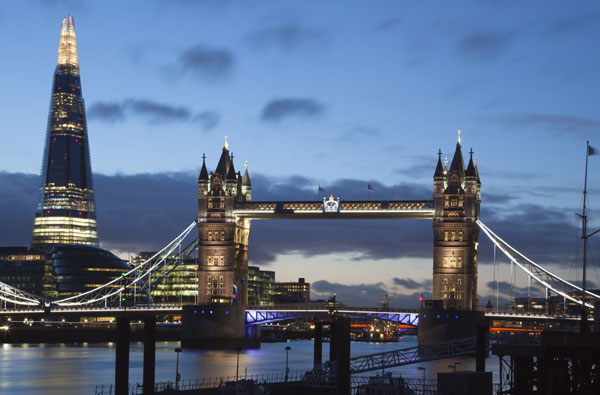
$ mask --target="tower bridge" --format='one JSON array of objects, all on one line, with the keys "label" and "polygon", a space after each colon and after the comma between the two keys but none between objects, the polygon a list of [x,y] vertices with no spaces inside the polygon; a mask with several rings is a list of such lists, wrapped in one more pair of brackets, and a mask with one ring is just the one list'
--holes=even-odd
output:
[{"label": "tower bridge", "polygon": [[[449,167],[447,161],[442,162],[440,151],[433,179],[433,200],[407,200],[346,201],[332,195],[317,201],[252,201],[252,188],[247,163],[243,175],[236,170],[226,141],[215,171],[208,173],[204,156],[198,183],[198,217],[178,236],[152,257],[107,283],[82,293],[54,300],[31,294],[0,282],[0,298],[5,309],[0,311],[0,315],[57,313],[77,315],[90,314],[106,315],[145,312],[151,314],[180,314],[193,320],[231,320],[230,309],[241,323],[254,324],[270,320],[327,313],[311,307],[303,310],[254,308],[247,303],[248,256],[251,224],[254,220],[300,219],[432,219],[433,235],[433,299],[439,301],[442,308],[466,312],[477,310],[478,241],[480,229],[512,263],[547,290],[580,305],[582,301],[573,294],[582,292],[581,288],[559,277],[525,256],[498,236],[480,220],[481,186],[476,160],[471,149],[468,165],[464,165],[460,135]],[[168,277],[177,261],[167,270],[166,260],[182,250],[197,249],[198,304],[215,306],[214,311],[222,311],[224,315],[202,315],[190,306],[145,306],[121,307],[122,296],[144,290],[151,279]],[[417,312],[404,309],[389,311],[349,308],[342,311],[347,314],[364,315],[415,325],[419,322]],[[577,317],[532,314],[520,315],[486,312],[485,315],[496,320],[573,320]],[[588,301],[599,300],[600,296],[586,290]],[[188,240],[197,232],[198,237],[193,243]]]}]

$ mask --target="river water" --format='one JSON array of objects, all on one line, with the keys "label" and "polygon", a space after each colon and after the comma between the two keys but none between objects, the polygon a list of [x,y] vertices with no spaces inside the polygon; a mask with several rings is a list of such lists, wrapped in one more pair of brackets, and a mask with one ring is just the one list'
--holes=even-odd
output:
[{"label": "river water", "polygon": [[[4,344],[0,350],[0,394],[56,395],[81,394],[93,395],[98,384],[110,385],[114,383],[115,344],[110,343],[95,344]],[[285,347],[290,345],[289,364],[291,373],[309,370],[313,362],[313,342],[309,340],[298,340],[285,343],[263,343],[261,349],[241,351],[239,358],[239,375],[281,374],[285,372]],[[236,377],[237,352],[232,351],[184,350],[180,355],[179,368],[182,380],[227,376]],[[475,359],[463,357],[404,366],[386,370],[407,378],[423,378],[423,371],[417,367],[425,367],[426,378],[435,380],[437,372],[453,371],[448,365],[456,364],[457,370],[475,370]],[[179,346],[179,342],[158,342],[156,346],[156,382],[175,380],[176,358],[175,348]],[[415,346],[417,341],[415,336],[405,336],[396,343],[377,343],[351,342],[351,356],[356,356]],[[129,380],[131,384],[142,383],[143,343],[132,343],[130,347],[130,365]],[[486,360],[486,370],[493,372],[494,382],[498,382],[498,358],[491,356]],[[329,344],[323,343],[323,361],[327,360]]]}]

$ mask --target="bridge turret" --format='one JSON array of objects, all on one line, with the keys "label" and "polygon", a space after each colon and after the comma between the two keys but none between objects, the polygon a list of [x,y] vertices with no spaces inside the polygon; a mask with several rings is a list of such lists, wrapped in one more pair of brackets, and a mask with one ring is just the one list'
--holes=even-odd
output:
[{"label": "bridge turret", "polygon": [[442,153],[441,149],[439,149],[438,154],[438,161],[435,172],[433,178],[434,182],[433,187],[433,191],[434,195],[442,194],[445,188],[446,184],[446,171],[442,165],[441,157]]},{"label": "bridge turret", "polygon": [[234,215],[235,203],[249,200],[250,190],[243,194],[244,185],[241,174],[235,171],[233,156],[230,151],[226,140],[215,172],[208,174],[204,162],[199,179],[198,208],[198,232],[199,236],[198,261],[198,304],[219,303],[230,303],[237,302],[242,305],[246,305],[247,281],[247,249],[250,226],[250,220],[238,220]]},{"label": "bridge turret", "polygon": [[252,187],[249,175],[248,168],[248,163],[246,160],[245,165],[245,170],[241,186],[241,194],[245,200],[246,201],[251,201],[251,193]]},{"label": "bridge turret", "polygon": [[439,153],[438,166],[434,175],[434,189],[433,193],[435,210],[433,223],[434,237],[433,300],[442,300],[445,308],[472,309],[477,309],[477,250],[479,230],[475,222],[479,218],[480,198],[480,184],[476,167],[473,162],[472,153],[468,167],[465,169],[461,146],[461,138],[459,130],[458,140],[450,168],[441,175],[441,152]]},{"label": "bridge turret", "polygon": [[205,162],[206,156],[204,153],[202,158],[203,162],[202,166],[198,179],[198,194],[199,196],[203,196],[207,194],[209,190],[209,178],[207,168]]}]

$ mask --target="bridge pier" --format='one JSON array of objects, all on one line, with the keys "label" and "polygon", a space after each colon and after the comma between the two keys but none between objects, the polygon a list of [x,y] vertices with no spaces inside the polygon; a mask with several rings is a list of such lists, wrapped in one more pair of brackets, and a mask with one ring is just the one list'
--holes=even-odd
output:
[{"label": "bridge pier", "polygon": [[156,320],[156,316],[146,316],[144,320],[144,350],[143,373],[143,395],[154,395],[155,379],[155,364]]},{"label": "bridge pier", "polygon": [[314,354],[313,358],[314,362],[314,367],[322,363],[322,354],[323,332],[323,322],[319,322],[315,323],[314,336]]},{"label": "bridge pier", "polygon": [[331,324],[330,335],[330,361],[337,361],[337,394],[350,394],[350,317],[336,317]]},{"label": "bridge pier", "polygon": [[[117,319],[115,374],[115,395],[128,395],[129,360],[130,324],[132,317],[128,316],[119,316]],[[144,315],[144,351],[143,374],[143,391],[144,395],[153,395],[155,383],[155,352],[156,330],[156,317],[153,315]]]},{"label": "bridge pier", "polygon": [[115,369],[115,395],[127,395],[128,391],[129,356],[129,341],[130,317],[121,316],[117,318],[116,354]]},{"label": "bridge pier", "polygon": [[183,306],[181,344],[183,348],[213,349],[260,348],[260,327],[256,325],[246,326],[245,321],[245,307],[238,305],[217,304]]}]

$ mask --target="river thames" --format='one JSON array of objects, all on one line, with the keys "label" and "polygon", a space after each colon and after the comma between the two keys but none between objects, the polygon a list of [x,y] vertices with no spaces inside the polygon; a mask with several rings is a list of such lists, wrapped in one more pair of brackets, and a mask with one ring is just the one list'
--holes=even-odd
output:
[{"label": "river thames", "polygon": [[[0,356],[0,394],[42,394],[46,395],[85,394],[94,394],[97,385],[109,385],[114,383],[115,345],[111,343],[89,344],[3,344]],[[263,343],[260,350],[248,350],[240,352],[239,377],[261,374],[283,374],[285,370],[285,347],[290,345],[289,364],[291,372],[303,372],[311,369],[313,361],[313,342],[309,340],[298,340],[285,343]],[[182,380],[223,377],[235,377],[237,354],[232,351],[184,350],[180,355],[179,370]],[[385,370],[407,378],[423,378],[423,371],[416,368],[425,367],[426,379],[436,379],[436,373],[452,371],[449,365],[456,366],[457,370],[475,370],[475,358],[461,357],[405,366]],[[174,349],[179,346],[179,342],[156,342],[156,381],[175,381],[176,355]],[[416,345],[416,336],[405,336],[396,343],[377,343],[351,342],[351,356],[382,352]],[[130,364],[129,383],[142,383],[143,343],[132,343],[130,347]],[[494,373],[494,383],[498,382],[498,358],[490,356],[486,361],[486,370]],[[323,361],[327,360],[329,344],[323,343]]]}]

